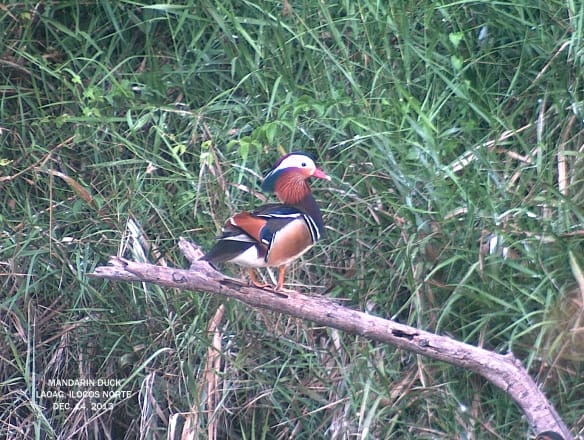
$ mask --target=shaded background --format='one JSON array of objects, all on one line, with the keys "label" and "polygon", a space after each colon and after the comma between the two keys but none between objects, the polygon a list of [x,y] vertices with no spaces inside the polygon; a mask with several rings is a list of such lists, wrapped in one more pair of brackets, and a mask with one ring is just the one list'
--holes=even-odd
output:
[{"label": "shaded background", "polygon": [[[235,210],[261,205],[260,178],[283,152],[305,149],[334,180],[313,185],[327,224],[327,237],[290,270],[289,286],[340,299],[348,305],[499,352],[513,351],[536,378],[575,434],[584,433],[583,336],[584,309],[583,206],[584,91],[582,86],[584,5],[573,1],[397,1],[387,4],[366,0],[333,2],[200,0],[173,5],[132,2],[8,2],[0,7],[0,310],[2,329],[0,368],[0,432],[11,438],[165,438],[168,429],[188,420],[198,438],[463,438],[472,439],[531,438],[526,421],[505,394],[470,373],[357,337],[207,295],[161,289],[156,286],[88,280],[85,275],[114,255],[175,266],[186,265],[175,244],[184,235],[208,249],[225,218]],[[96,389],[79,382],[86,379],[122,379],[122,385],[97,390],[101,395],[84,399],[53,393]],[[104,399],[104,391],[129,391],[123,398]]]}]

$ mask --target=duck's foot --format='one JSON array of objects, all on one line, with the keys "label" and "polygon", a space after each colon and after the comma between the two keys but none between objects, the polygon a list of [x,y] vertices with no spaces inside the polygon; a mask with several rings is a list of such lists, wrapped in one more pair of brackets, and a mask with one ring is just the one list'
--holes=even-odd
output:
[{"label": "duck's foot", "polygon": [[283,298],[288,298],[288,297],[287,293],[291,293],[295,291],[287,289],[286,289],[282,287],[275,286],[270,284],[260,283],[256,283],[252,281],[249,284],[255,287],[266,291],[277,295]]},{"label": "duck's foot", "polygon": [[289,293],[293,293],[294,291],[289,289],[279,288],[278,290],[277,286],[270,286],[268,287],[263,289],[282,298],[289,298],[288,292]]},{"label": "duck's foot", "polygon": [[256,276],[253,268],[250,268],[249,271],[250,284],[257,288],[263,289],[267,289],[271,287],[271,285],[266,283],[263,283],[258,280]]},{"label": "duck's foot", "polygon": [[281,266],[279,271],[278,284],[275,286],[267,283],[263,283],[258,280],[255,273],[253,268],[250,268],[249,271],[250,285],[263,290],[266,290],[284,298],[288,298],[287,293],[292,293],[296,291],[284,288],[283,285],[284,277],[284,273],[283,266]]}]

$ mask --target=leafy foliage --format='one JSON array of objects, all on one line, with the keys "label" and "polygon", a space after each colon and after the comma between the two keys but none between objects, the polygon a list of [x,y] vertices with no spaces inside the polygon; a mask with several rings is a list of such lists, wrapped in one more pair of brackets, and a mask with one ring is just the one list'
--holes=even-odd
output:
[{"label": "leafy foliage", "polygon": [[[528,426],[505,395],[471,374],[352,336],[227,302],[221,321],[210,327],[223,300],[195,293],[164,291],[154,286],[90,281],[85,276],[113,254],[170,265],[185,265],[174,244],[182,234],[207,247],[229,212],[263,203],[258,180],[283,151],[310,150],[334,180],[329,186],[313,185],[324,212],[328,236],[292,270],[294,287],[337,297],[353,306],[502,352],[510,350],[521,357],[575,433],[583,433],[584,210],[583,186],[584,98],[582,82],[584,5],[569,1],[394,1],[387,5],[369,0],[327,2],[202,0],[179,3],[68,1],[9,2],[1,7],[0,99],[0,313],[3,330],[0,411],[5,424],[0,429],[9,438],[96,437],[163,438],[182,412],[201,438],[343,438],[526,438]],[[120,378],[127,397],[95,400],[48,396],[48,392],[76,390],[75,386],[55,386],[51,379]],[[220,346],[219,364],[208,363]]]}]

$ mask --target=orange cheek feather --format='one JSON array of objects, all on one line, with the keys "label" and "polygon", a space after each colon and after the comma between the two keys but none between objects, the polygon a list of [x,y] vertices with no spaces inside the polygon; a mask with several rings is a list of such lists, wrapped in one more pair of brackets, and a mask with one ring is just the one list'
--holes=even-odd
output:
[{"label": "orange cheek feather", "polygon": [[275,192],[278,198],[284,203],[293,205],[298,203],[310,193],[310,189],[304,176],[299,173],[289,173],[282,175],[275,185]]}]

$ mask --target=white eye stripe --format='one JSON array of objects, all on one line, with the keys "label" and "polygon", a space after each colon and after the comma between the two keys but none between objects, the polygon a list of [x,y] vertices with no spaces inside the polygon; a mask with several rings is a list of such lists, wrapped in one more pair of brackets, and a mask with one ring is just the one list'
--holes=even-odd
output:
[{"label": "white eye stripe", "polygon": [[283,160],[278,166],[275,170],[280,170],[288,168],[317,168],[313,160],[305,156],[301,155],[291,155]]}]

